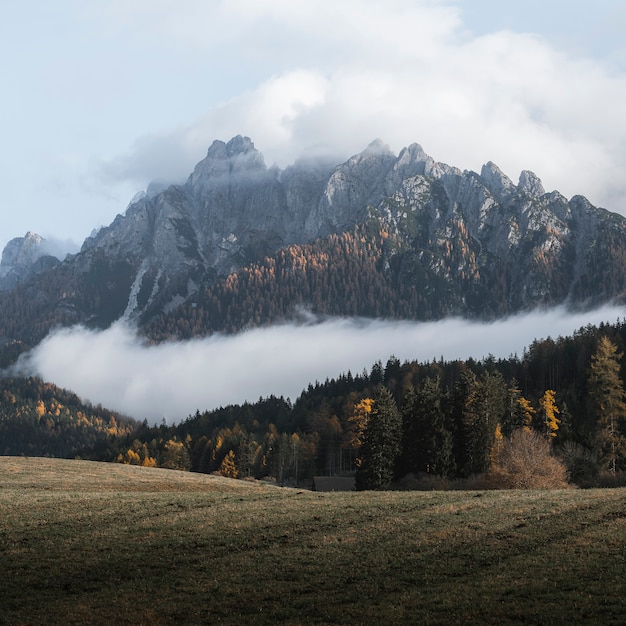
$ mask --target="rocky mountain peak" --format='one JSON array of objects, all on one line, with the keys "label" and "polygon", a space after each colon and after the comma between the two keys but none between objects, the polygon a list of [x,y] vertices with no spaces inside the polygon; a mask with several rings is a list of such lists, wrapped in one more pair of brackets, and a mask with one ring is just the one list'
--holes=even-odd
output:
[{"label": "rocky mountain peak", "polygon": [[[404,148],[400,152],[394,166],[394,169],[399,172],[404,172],[415,169],[415,164],[424,164],[433,160],[424,151],[421,145],[414,143]],[[423,174],[423,171],[418,172]]]},{"label": "rocky mountain peak", "polygon": [[545,191],[541,181],[537,175],[530,171],[525,170],[520,173],[518,186],[518,190],[533,197],[540,197],[544,195]]},{"label": "rocky mountain peak", "polygon": [[[0,262],[0,290],[10,289],[27,278],[33,273],[59,261],[51,256],[45,244],[45,240],[38,234],[28,231],[24,237],[16,237],[9,241],[3,250]],[[49,261],[42,263],[37,262],[45,256]]]},{"label": "rocky mountain peak", "polygon": [[480,177],[484,182],[488,190],[499,200],[503,200],[513,192],[514,192],[516,188],[514,184],[502,171],[499,167],[490,161],[482,166]]},{"label": "rocky mountain peak", "polygon": [[385,154],[389,154],[393,155],[392,151],[390,150],[389,146],[379,139],[376,139],[371,142],[361,154],[364,155],[370,155],[377,156]]},{"label": "rocky mountain peak", "polygon": [[35,233],[28,231],[24,237],[18,237],[10,240],[3,251],[0,263],[0,271],[4,270],[4,274],[9,269],[18,266],[23,266],[32,264],[38,257],[42,255],[41,246],[43,240],[41,236]]},{"label": "rocky mountain peak", "polygon": [[264,174],[267,170],[262,154],[256,149],[253,143],[248,137],[236,136],[226,143],[216,139],[209,148],[206,157],[196,165],[194,171],[186,183],[193,188],[200,187],[199,191],[205,190],[207,186],[212,187],[228,184],[231,177],[237,175],[254,175]]},{"label": "rocky mountain peak", "polygon": [[254,145],[250,138],[239,135],[234,137],[226,143],[226,142],[219,140],[214,140],[207,153],[207,157],[212,159],[223,160],[230,158],[238,154],[244,154],[250,152],[256,152]]}]

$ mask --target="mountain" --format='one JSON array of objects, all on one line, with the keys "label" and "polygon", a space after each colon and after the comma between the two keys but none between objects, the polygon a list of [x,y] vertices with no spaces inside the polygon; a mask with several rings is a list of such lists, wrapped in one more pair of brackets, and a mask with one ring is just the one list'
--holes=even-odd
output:
[{"label": "mountain", "polygon": [[40,236],[29,231],[25,236],[12,239],[4,248],[0,262],[0,291],[12,289],[32,276],[43,272],[59,263],[58,259],[49,253],[45,240]]},{"label": "mountain", "polygon": [[151,339],[181,338],[295,318],[305,308],[315,314],[358,315],[434,320],[451,314],[490,319],[542,305],[593,306],[612,300],[623,301],[626,285],[626,220],[621,216],[593,206],[581,195],[568,200],[556,191],[546,193],[537,175],[525,170],[516,185],[491,161],[478,173],[436,162],[415,143],[395,155],[379,140],[340,165],[302,160],[283,170],[268,166],[249,138],[237,136],[226,143],[216,140],[184,184],[147,190],[110,224],[86,240],[78,253],[41,271],[36,271],[0,294],[0,338],[6,345],[35,345],[54,326],[79,323],[103,328],[120,318],[135,322]]}]

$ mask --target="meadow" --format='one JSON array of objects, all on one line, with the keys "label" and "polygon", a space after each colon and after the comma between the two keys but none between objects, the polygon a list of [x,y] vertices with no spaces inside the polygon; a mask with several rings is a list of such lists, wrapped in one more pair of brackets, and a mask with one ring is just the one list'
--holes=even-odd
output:
[{"label": "meadow", "polygon": [[626,489],[535,491],[442,491],[321,493],[170,470],[72,460],[0,457],[0,624],[522,624],[623,624],[626,613]]}]

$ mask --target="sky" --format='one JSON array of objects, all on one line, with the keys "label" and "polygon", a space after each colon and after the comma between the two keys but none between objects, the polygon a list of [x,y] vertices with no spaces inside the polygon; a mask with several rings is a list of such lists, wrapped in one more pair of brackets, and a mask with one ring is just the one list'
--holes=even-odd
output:
[{"label": "sky", "polygon": [[396,152],[417,141],[434,159],[475,171],[491,159],[516,182],[522,168],[535,171],[547,189],[587,196],[593,203],[626,214],[626,6],[622,0],[530,0],[510,2],[499,0],[204,0],[31,0],[2,3],[0,10],[0,68],[2,76],[0,178],[2,205],[0,212],[0,245],[31,230],[73,251],[96,228],[110,223],[150,181],[183,182],[215,138],[226,141],[238,134],[250,136],[268,164],[286,167],[300,156],[329,155],[341,162],[379,137]]}]

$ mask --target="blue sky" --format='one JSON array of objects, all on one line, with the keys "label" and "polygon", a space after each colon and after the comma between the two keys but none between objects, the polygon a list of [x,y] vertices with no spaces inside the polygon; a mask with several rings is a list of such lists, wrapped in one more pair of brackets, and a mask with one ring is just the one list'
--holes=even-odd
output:
[{"label": "blue sky", "polygon": [[622,0],[549,0],[506,3],[501,0],[299,0],[92,0],[88,3],[75,0],[4,2],[0,12],[0,68],[2,72],[0,182],[3,192],[0,213],[0,246],[29,230],[78,245],[94,227],[109,223],[151,179],[182,181],[215,138],[226,140],[236,134],[249,135],[269,163],[285,167],[300,155],[327,153],[345,159],[378,137],[396,151],[415,141],[435,158],[474,171],[492,159],[515,181],[523,168],[537,172],[547,189],[560,189],[567,197],[579,193],[614,211],[626,213],[626,8]]}]

